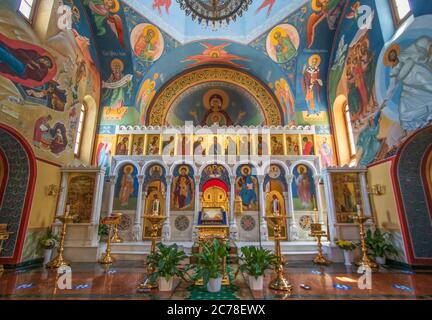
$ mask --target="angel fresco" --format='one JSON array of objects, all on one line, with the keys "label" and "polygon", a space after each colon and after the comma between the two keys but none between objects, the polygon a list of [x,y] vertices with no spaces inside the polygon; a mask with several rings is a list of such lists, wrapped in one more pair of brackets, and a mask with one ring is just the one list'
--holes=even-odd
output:
[{"label": "angel fresco", "polygon": [[156,72],[153,76],[153,80],[149,78],[145,80],[143,84],[142,84],[137,96],[136,106],[138,106],[140,115],[140,122],[143,126],[145,123],[145,117],[147,109],[156,93],[156,80],[158,79],[158,75]]},{"label": "angel fresco", "polygon": [[295,102],[293,94],[289,85],[287,81],[283,78],[281,78],[281,79],[275,82],[274,88],[276,97],[277,97],[285,111],[288,115],[288,124],[291,125],[295,125]]},{"label": "angel fresco", "polygon": [[265,8],[268,7],[267,10],[267,16],[270,16],[271,12],[276,1],[277,0],[264,0],[259,8],[256,10],[255,15],[256,15]]},{"label": "angel fresco", "polygon": [[172,0],[154,0],[152,5],[152,9],[155,10],[156,8],[161,16],[162,12],[161,7],[165,7],[165,11],[168,16],[169,14],[169,8],[170,8],[172,4]]},{"label": "angel fresco", "polygon": [[9,38],[0,33],[0,75],[14,82],[16,82],[29,87],[37,87],[46,83],[52,79],[56,73],[56,66],[53,57],[45,50],[39,47],[22,41],[9,39]]},{"label": "angel fresco", "polygon": [[316,29],[321,22],[325,19],[327,19],[328,25],[330,30],[334,30],[336,27],[337,20],[341,11],[341,7],[340,5],[341,1],[337,0],[312,0],[311,4],[313,12],[310,16],[307,23],[307,47],[310,48],[312,47],[315,37]]},{"label": "angel fresco", "polygon": [[305,65],[303,69],[302,87],[305,97],[307,104],[308,111],[308,115],[313,114],[320,114],[319,106],[321,98],[321,87],[323,86],[323,82],[321,78],[320,71],[319,67],[321,62],[321,58],[318,54],[314,54],[309,58],[308,62],[308,66]]},{"label": "angel fresco", "polygon": [[97,36],[104,36],[106,33],[106,28],[105,24],[107,24],[115,35],[119,42],[122,48],[125,48],[124,35],[124,31],[123,24],[121,18],[117,13],[120,9],[120,2],[117,0],[85,0],[84,4],[88,6],[92,12],[94,21],[96,26],[96,31]]},{"label": "angel fresco", "polygon": [[102,88],[105,88],[104,92],[103,99],[109,102],[111,108],[115,109],[122,108],[127,95],[130,95],[132,88],[132,75],[124,75],[124,63],[119,59],[113,59],[110,66],[111,68],[111,73],[109,78],[105,81],[103,81]]},{"label": "angel fresco", "polygon": [[258,182],[256,177],[252,176],[252,169],[249,165],[244,165],[239,170],[240,176],[237,178],[236,183],[238,191],[238,194],[242,201],[243,206],[245,210],[253,210],[257,208],[257,204],[258,202],[257,198],[258,192]]}]

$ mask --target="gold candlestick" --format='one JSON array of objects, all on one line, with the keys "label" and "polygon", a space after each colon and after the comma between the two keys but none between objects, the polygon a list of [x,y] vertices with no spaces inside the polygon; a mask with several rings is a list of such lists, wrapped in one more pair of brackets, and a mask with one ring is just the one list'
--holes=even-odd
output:
[{"label": "gold candlestick", "polygon": [[113,237],[111,235],[114,227],[118,226],[120,222],[121,215],[115,214],[114,215],[110,215],[110,216],[103,219],[101,223],[107,225],[108,225],[109,231],[106,250],[103,256],[99,261],[100,264],[111,264],[116,260],[112,257],[111,252],[111,245],[112,239]]},{"label": "gold candlestick", "polygon": [[[144,218],[150,222],[151,226],[151,240],[152,238],[150,254],[154,253],[156,248],[156,242],[158,238],[158,232],[164,222],[167,218],[163,216],[157,215],[144,215]],[[147,262],[146,275],[144,280],[138,287],[139,291],[145,290],[149,290],[154,289],[158,287],[157,283],[151,281],[150,276],[155,272],[155,267],[151,264]]]},{"label": "gold candlestick", "polygon": [[60,241],[59,246],[57,252],[58,252],[57,256],[46,265],[47,268],[52,269],[57,269],[62,266],[69,266],[70,262],[65,259],[64,256],[64,247],[65,239],[67,228],[67,224],[72,223],[73,221],[73,217],[69,216],[70,208],[69,204],[68,206],[67,204],[65,215],[63,216],[57,216],[56,219],[62,222],[62,228]]},{"label": "gold candlestick", "polygon": [[276,279],[271,282],[269,286],[272,289],[276,290],[292,292],[293,287],[286,278],[284,274],[284,260],[282,256],[280,243],[281,237],[281,224],[287,216],[284,215],[275,215],[271,216],[268,216],[264,218],[269,221],[272,226],[273,224],[275,247],[275,252],[277,259],[277,265],[275,268],[276,275]]},{"label": "gold candlestick", "polygon": [[[118,224],[115,224],[113,227],[113,233],[114,233],[111,239],[111,243],[122,243],[123,241],[124,240],[120,237],[118,228]],[[121,219],[122,213],[114,213],[116,214],[112,214],[112,216],[119,216],[121,221]]]},{"label": "gold candlestick", "polygon": [[373,269],[377,269],[378,265],[368,257],[367,252],[367,248],[365,240],[365,236],[364,223],[371,218],[365,217],[361,211],[360,209],[360,215],[358,214],[351,215],[352,220],[356,223],[358,224],[361,244],[362,257],[359,261],[355,263],[357,265],[355,266],[360,266],[367,267]]},{"label": "gold candlestick", "polygon": [[326,235],[325,231],[322,231],[322,225],[319,223],[314,223],[312,224],[311,225],[311,233],[309,236],[318,238],[317,239],[317,247],[318,251],[317,255],[314,259],[313,261],[315,264],[322,265],[327,265],[331,264],[331,261],[326,258],[323,253],[322,246],[321,237],[326,236]]}]

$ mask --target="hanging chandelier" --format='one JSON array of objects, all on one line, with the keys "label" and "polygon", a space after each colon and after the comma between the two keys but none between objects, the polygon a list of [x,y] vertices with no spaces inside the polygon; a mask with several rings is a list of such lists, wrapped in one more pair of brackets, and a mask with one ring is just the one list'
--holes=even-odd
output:
[{"label": "hanging chandelier", "polygon": [[184,10],[187,16],[191,16],[193,21],[197,20],[198,23],[204,23],[207,25],[212,24],[214,28],[218,22],[221,26],[225,23],[228,24],[232,21],[236,21],[237,17],[242,17],[243,13],[247,10],[252,1],[253,0],[177,0],[182,10]]}]

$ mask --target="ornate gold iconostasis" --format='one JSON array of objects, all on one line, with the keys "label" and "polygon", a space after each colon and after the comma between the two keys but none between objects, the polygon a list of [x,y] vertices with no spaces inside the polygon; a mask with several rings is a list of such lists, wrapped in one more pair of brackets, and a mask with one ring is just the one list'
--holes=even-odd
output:
[{"label": "ornate gold iconostasis", "polygon": [[[280,205],[280,210],[279,214],[282,215],[286,215],[286,205],[283,196],[279,190],[274,190],[267,193],[265,199],[266,216],[273,216],[273,200],[275,196]],[[287,224],[285,219],[281,225],[281,240],[287,240]],[[274,239],[274,229],[272,226],[268,226],[268,235],[269,239]]]},{"label": "ornate gold iconostasis", "polygon": [[214,186],[205,190],[203,194],[202,201],[202,208],[222,208],[222,210],[226,212],[228,209],[228,197],[226,191],[219,187],[215,186]]},{"label": "ornate gold iconostasis", "polygon": [[96,179],[96,175],[95,171],[90,173],[71,173],[68,178],[68,191],[66,199],[66,203],[70,206],[69,214],[73,216],[78,217],[73,221],[76,223],[90,223],[94,199],[94,192]]}]

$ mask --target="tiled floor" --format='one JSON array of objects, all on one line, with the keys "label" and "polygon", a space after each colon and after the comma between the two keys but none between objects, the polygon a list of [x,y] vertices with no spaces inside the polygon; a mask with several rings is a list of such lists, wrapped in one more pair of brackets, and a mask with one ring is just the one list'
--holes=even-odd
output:
[{"label": "tiled floor", "polygon": [[[360,276],[353,267],[347,267],[337,264],[327,267],[318,267],[310,263],[290,263],[286,269],[287,276],[294,288],[291,295],[268,289],[268,284],[275,274],[270,271],[265,277],[265,290],[261,292],[251,292],[242,274],[238,274],[232,286],[224,288],[223,292],[217,295],[208,293],[201,288],[192,286],[184,281],[177,281],[175,285],[176,289],[171,293],[160,293],[156,290],[151,292],[141,293],[137,292],[137,287],[144,277],[143,263],[131,262],[119,262],[110,267],[106,267],[96,264],[72,264],[72,290],[60,290],[57,286],[57,272],[41,268],[22,270],[7,270],[0,278],[0,299],[145,299],[167,300],[172,299],[263,299],[267,300],[276,299],[424,299],[432,299],[432,271],[413,272],[383,268],[378,272],[372,274],[372,290],[362,290],[358,288],[357,281]],[[305,290],[300,287],[302,283],[310,286],[312,290]]]}]

